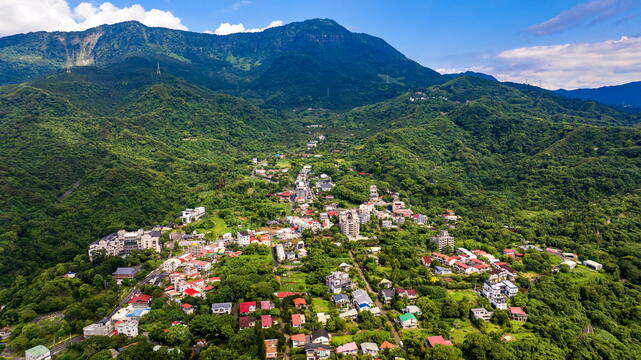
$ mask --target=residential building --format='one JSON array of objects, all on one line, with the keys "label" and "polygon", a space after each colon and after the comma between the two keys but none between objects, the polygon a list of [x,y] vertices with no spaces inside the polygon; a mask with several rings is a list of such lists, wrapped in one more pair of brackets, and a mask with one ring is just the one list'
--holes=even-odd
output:
[{"label": "residential building", "polygon": [[374,304],[372,300],[366,291],[362,289],[357,289],[352,292],[352,301],[355,307],[360,311],[368,309],[374,306]]},{"label": "residential building", "polygon": [[417,291],[413,289],[396,288],[395,290],[397,295],[402,298],[404,298],[408,300],[416,300],[418,296]]},{"label": "residential building", "polygon": [[450,341],[445,339],[441,336],[431,336],[426,338],[426,345],[429,347],[434,347],[438,345],[447,346],[453,346],[453,343]]},{"label": "residential building", "polygon": [[337,294],[341,293],[342,291],[351,289],[353,287],[353,283],[348,274],[344,272],[340,272],[332,272],[326,279],[326,284],[328,287],[330,292]]},{"label": "residential building", "polygon": [[332,317],[330,315],[323,312],[318,312],[317,314],[316,312],[317,319],[321,324],[326,325],[327,321]]},{"label": "residential building", "polygon": [[350,309],[339,314],[339,317],[342,319],[354,320],[357,319],[358,315],[358,311],[354,309]]},{"label": "residential building", "polygon": [[220,315],[223,314],[231,314],[232,309],[234,304],[230,303],[215,303],[211,305],[213,315],[214,314]]},{"label": "residential building", "polygon": [[256,311],[256,301],[249,301],[251,302],[246,302],[240,303],[239,310],[240,314],[247,314],[252,313]]},{"label": "residential building", "polygon": [[392,289],[384,289],[379,292],[379,293],[384,303],[389,304],[393,300],[395,293],[396,292]]},{"label": "residential building", "polygon": [[379,351],[379,348],[377,344],[372,342],[364,342],[360,344],[361,350],[363,355],[377,356]]},{"label": "residential building", "polygon": [[306,360],[320,360],[329,358],[333,349],[331,346],[323,344],[315,344],[309,343],[305,345]]},{"label": "residential building", "polygon": [[392,288],[393,282],[389,280],[384,278],[378,284],[381,288],[386,289]]},{"label": "residential building", "polygon": [[563,260],[565,261],[561,262],[561,265],[566,265],[570,268],[568,269],[574,269],[576,267],[577,263],[575,261],[569,260]]},{"label": "residential building", "polygon": [[102,253],[107,256],[121,256],[129,254],[132,250],[140,250],[151,249],[157,252],[161,251],[160,237],[162,233],[161,227],[157,226],[150,231],[145,231],[141,229],[134,231],[119,230],[119,231],[108,235],[90,244],[88,250],[89,256],[92,261],[95,255]]},{"label": "residential building", "polygon": [[260,304],[260,309],[264,311],[271,311],[274,306],[274,305],[271,301],[267,300],[265,301],[261,301]]},{"label": "residential building", "polygon": [[205,214],[205,208],[203,207],[198,207],[196,208],[183,210],[181,216],[181,220],[183,224],[188,224],[195,221],[200,220]]},{"label": "residential building", "polygon": [[519,321],[523,321],[523,322],[527,321],[528,315],[519,307],[510,307],[509,309],[509,313],[512,320]]},{"label": "residential building", "polygon": [[356,356],[358,353],[358,346],[355,342],[351,342],[337,347],[336,349],[336,353],[342,355],[347,355]]},{"label": "residential building", "polygon": [[261,315],[261,328],[265,329],[267,328],[271,328],[273,325],[273,320],[271,315]]},{"label": "residential building", "polygon": [[293,301],[295,308],[300,309],[306,306],[307,304],[305,298],[301,298],[299,297],[300,298],[295,298]]},{"label": "residential building", "polygon": [[184,313],[188,315],[193,314],[193,313],[195,310],[193,305],[186,303],[185,303],[181,305],[181,307]]},{"label": "residential building", "polygon": [[265,359],[276,359],[278,356],[278,339],[266,339],[264,340],[265,350]]},{"label": "residential building", "polygon": [[50,350],[46,347],[42,345],[38,345],[36,346],[31,348],[25,351],[25,359],[28,360],[51,360],[51,355]]},{"label": "residential building", "polygon": [[360,220],[358,214],[356,210],[352,209],[344,212],[340,214],[339,221],[340,229],[343,234],[349,237],[358,237],[360,233]]},{"label": "residential building", "polygon": [[111,336],[114,329],[112,321],[108,318],[105,318],[97,322],[87,326],[83,328],[83,334],[85,337],[94,336]]},{"label": "residential building", "polygon": [[306,322],[306,320],[305,315],[301,314],[292,314],[292,326],[296,328],[302,327]]},{"label": "residential building", "polygon": [[380,349],[382,350],[389,349],[393,349],[398,347],[395,344],[391,343],[386,340],[380,345]]},{"label": "residential building", "polygon": [[483,308],[471,308],[470,311],[473,318],[479,320],[483,320],[487,321],[491,320],[493,314],[494,313]]},{"label": "residential building", "polygon": [[133,279],[138,272],[140,271],[140,267],[118,267],[114,273],[112,273],[112,277],[116,279]]},{"label": "residential building", "polygon": [[399,322],[403,328],[417,328],[418,326],[418,321],[414,314],[409,313],[405,313],[401,315],[400,315],[398,319]]},{"label": "residential building", "polygon": [[127,302],[133,307],[136,308],[148,308],[152,299],[153,298],[149,295],[139,293],[135,295]]},{"label": "residential building", "polygon": [[129,337],[133,337],[138,336],[138,326],[139,322],[135,319],[130,320],[119,320],[114,323],[114,329],[118,334],[125,335]]},{"label": "residential building", "polygon": [[182,264],[182,263],[179,259],[175,258],[172,258],[167,260],[162,264],[161,268],[163,271],[171,273],[176,271]]},{"label": "residential building", "polygon": [[295,334],[290,337],[292,343],[292,347],[296,348],[297,347],[304,347],[306,343],[306,338],[305,334]]},{"label": "residential building", "polygon": [[421,261],[422,265],[430,267],[433,261],[432,257],[428,256],[423,256],[422,258],[421,256]]},{"label": "residential building", "polygon": [[239,327],[241,330],[251,328],[255,326],[255,318],[246,316],[240,316],[239,319]]},{"label": "residential building", "polygon": [[317,344],[325,344],[329,345],[331,338],[331,334],[325,330],[320,329],[322,330],[317,330],[313,331],[311,336],[310,339],[312,343]]},{"label": "residential building", "polygon": [[240,246],[247,246],[251,244],[251,238],[254,234],[253,235],[253,231],[248,230],[245,230],[237,232],[237,244]]},{"label": "residential building", "polygon": [[451,269],[439,266],[435,266],[434,269],[435,273],[438,275],[447,275],[452,274],[452,273]]},{"label": "residential building", "polygon": [[348,305],[349,305],[350,300],[348,296],[344,294],[337,294],[333,296],[332,295],[332,300],[337,307],[344,307]]},{"label": "residential building", "polygon": [[407,305],[403,310],[404,313],[410,313],[416,316],[420,316],[422,315],[422,311],[418,306],[412,305]]},{"label": "residential building", "polygon": [[603,265],[592,260],[585,260],[584,262],[583,260],[583,265],[592,269],[593,270],[597,271],[602,269]]},{"label": "residential building", "polygon": [[426,224],[428,220],[427,216],[426,216],[422,214],[415,214],[411,216],[413,220],[416,224],[422,225]]},{"label": "residential building", "polygon": [[431,241],[435,244],[437,245],[439,251],[441,251],[446,248],[453,248],[454,246],[454,237],[450,236],[448,231],[446,230],[442,230],[437,236],[431,237]]}]

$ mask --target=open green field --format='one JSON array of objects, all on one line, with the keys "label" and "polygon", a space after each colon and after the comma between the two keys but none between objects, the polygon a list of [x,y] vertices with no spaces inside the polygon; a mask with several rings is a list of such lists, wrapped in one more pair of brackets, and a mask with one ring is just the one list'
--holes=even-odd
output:
[{"label": "open green field", "polygon": [[296,292],[305,290],[306,282],[305,280],[306,274],[297,271],[293,271],[287,273],[281,277],[280,283],[281,283],[280,291],[289,291]]},{"label": "open green field", "polygon": [[448,290],[447,292],[449,297],[458,302],[464,302],[462,301],[469,302],[475,304],[477,304],[477,299],[478,295],[472,290]]},{"label": "open green field", "polygon": [[320,298],[313,298],[312,301],[312,307],[314,312],[325,312],[325,313],[329,312],[330,308],[330,302],[327,300]]},{"label": "open green field", "polygon": [[353,339],[352,335],[343,335],[339,336],[333,336],[331,342],[332,345],[334,346],[338,346],[349,343],[353,341]]}]

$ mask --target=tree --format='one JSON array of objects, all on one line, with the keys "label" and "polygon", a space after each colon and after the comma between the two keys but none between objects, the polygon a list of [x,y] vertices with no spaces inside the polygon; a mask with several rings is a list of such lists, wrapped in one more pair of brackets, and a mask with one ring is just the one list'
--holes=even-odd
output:
[{"label": "tree", "polygon": [[437,346],[426,349],[425,358],[427,360],[456,360],[461,359],[462,355],[461,350],[454,346],[449,346],[437,345]]}]

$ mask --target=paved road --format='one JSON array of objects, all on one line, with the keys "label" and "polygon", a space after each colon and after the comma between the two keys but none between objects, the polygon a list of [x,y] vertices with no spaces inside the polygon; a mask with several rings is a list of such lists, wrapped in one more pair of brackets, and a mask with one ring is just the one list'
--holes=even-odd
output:
[{"label": "paved road", "polygon": [[[391,332],[396,342],[400,347],[401,341],[400,336],[394,325],[393,321],[386,310],[384,310],[383,305],[377,298],[375,301],[376,306],[380,309],[385,318],[391,327]],[[371,293],[376,293],[372,288],[359,265],[356,261],[351,251],[349,251],[349,255],[361,278],[365,283],[367,291]]]}]

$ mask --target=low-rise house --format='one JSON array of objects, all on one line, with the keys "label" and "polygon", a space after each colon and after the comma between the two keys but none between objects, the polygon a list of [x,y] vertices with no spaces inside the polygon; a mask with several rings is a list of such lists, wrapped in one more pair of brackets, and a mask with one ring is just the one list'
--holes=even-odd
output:
[{"label": "low-rise house", "polygon": [[276,359],[278,356],[278,339],[266,339],[264,340],[265,350],[265,359]]},{"label": "low-rise house", "polygon": [[123,320],[119,320],[114,323],[114,330],[119,334],[125,335],[129,337],[133,337],[138,336],[138,324],[139,324],[138,320],[129,320],[125,321]]},{"label": "low-rise house", "polygon": [[416,300],[418,296],[417,291],[413,289],[396,288],[396,294],[401,298],[403,298],[409,300]]},{"label": "low-rise house", "polygon": [[305,323],[306,322],[305,315],[301,314],[292,314],[292,326],[296,328],[298,328],[302,327]]},{"label": "low-rise house", "polygon": [[271,328],[273,325],[273,320],[271,315],[261,315],[261,328],[265,329],[267,328]]},{"label": "low-rise house", "polygon": [[36,346],[31,348],[25,351],[25,359],[28,360],[51,360],[51,355],[50,350],[46,347],[42,345],[38,345]]},{"label": "low-rise house", "polygon": [[400,324],[403,328],[417,328],[418,326],[418,321],[414,314],[408,313],[403,313],[405,314],[400,315],[398,319],[398,320]]},{"label": "low-rise house", "polygon": [[384,289],[379,292],[380,296],[384,303],[388,304],[392,302],[393,298],[394,298],[395,292],[393,289]]},{"label": "low-rise house", "polygon": [[118,267],[114,273],[112,273],[112,277],[116,279],[133,279],[140,270],[140,267]]},{"label": "low-rise house", "polygon": [[527,321],[528,315],[519,307],[510,307],[509,309],[509,313],[512,320],[519,321],[523,321],[523,322]]},{"label": "low-rise house", "polygon": [[193,209],[187,209],[183,211],[182,212],[181,216],[181,220],[183,224],[188,224],[192,222],[196,221],[202,218],[205,214],[205,208],[203,207],[197,207]]},{"label": "low-rise house", "polygon": [[356,356],[358,353],[358,347],[356,343],[355,342],[351,342],[337,347],[336,352],[337,354],[346,355]]},{"label": "low-rise house", "polygon": [[453,343],[450,341],[445,339],[441,336],[430,336],[426,338],[426,346],[430,347],[434,347],[438,345],[447,346],[453,346]]},{"label": "low-rise house", "polygon": [[326,279],[326,284],[328,288],[331,293],[338,294],[343,291],[351,289],[353,287],[353,283],[348,274],[344,272],[338,272],[338,271],[330,274]]},{"label": "low-rise house", "polygon": [[188,315],[193,313],[195,309],[193,308],[195,307],[190,304],[187,303],[183,304],[182,303],[181,307],[183,311],[184,312]]},{"label": "low-rise house", "polygon": [[249,230],[242,230],[244,231],[237,232],[237,242],[239,246],[246,246],[250,245],[251,241],[251,237],[253,236],[253,232]]},{"label": "low-rise house", "polygon": [[319,312],[316,314],[317,318],[318,322],[319,322],[324,325],[326,325],[327,321],[331,318],[330,315],[327,314],[323,312]]},{"label": "low-rise house", "polygon": [[391,343],[386,340],[378,347],[382,350],[398,348],[397,347],[395,344]]},{"label": "low-rise house", "polygon": [[241,316],[240,318],[239,316],[239,327],[241,330],[250,328],[255,326],[255,319],[252,317],[245,316]]},{"label": "low-rise house", "polygon": [[265,301],[261,301],[260,304],[260,309],[263,311],[271,311],[274,306],[272,302],[267,300]]},{"label": "low-rise house", "polygon": [[83,328],[83,334],[85,337],[94,336],[111,336],[114,330],[112,321],[108,318],[105,318],[97,322],[87,326]]},{"label": "low-rise house", "polygon": [[333,349],[331,346],[323,344],[315,344],[309,343],[305,345],[306,360],[320,360],[329,358]]},{"label": "low-rise house", "polygon": [[182,264],[182,263],[179,259],[175,258],[172,258],[167,260],[162,264],[161,269],[166,272],[171,272],[169,273],[176,271]]},{"label": "low-rise house", "polygon": [[377,344],[372,342],[364,342],[360,344],[361,350],[363,355],[377,356],[379,352],[379,348]]},{"label": "low-rise house", "polygon": [[487,321],[491,320],[493,314],[494,313],[483,308],[471,308],[470,311],[473,318],[477,320],[482,320]]},{"label": "low-rise house", "polygon": [[451,269],[439,266],[435,266],[434,268],[434,272],[438,275],[447,275],[452,274],[452,273]]},{"label": "low-rise house", "polygon": [[583,260],[583,265],[593,270],[598,271],[602,269],[603,265],[592,260],[585,260],[584,262]]},{"label": "low-rise house", "polygon": [[422,258],[421,256],[421,261],[422,265],[430,267],[433,261],[433,260],[431,256],[423,256]]},{"label": "low-rise house", "polygon": [[339,312],[339,317],[343,319],[355,320],[358,316],[358,311],[354,309],[350,309],[344,312],[340,313]]},{"label": "low-rise house", "polygon": [[360,310],[366,310],[374,306],[374,304],[372,300],[366,291],[362,289],[357,289],[352,292],[353,303],[356,308]]},{"label": "low-rise house", "polygon": [[211,305],[213,315],[214,314],[219,314],[217,315],[226,314],[231,314],[232,309],[234,304],[230,303],[215,303]]},{"label": "low-rise house", "polygon": [[292,347],[296,348],[297,347],[304,347],[306,343],[306,335],[304,334],[295,334],[290,337],[292,343]]},{"label": "low-rise house", "polygon": [[344,294],[337,294],[333,296],[332,295],[332,300],[337,307],[344,307],[348,305],[349,305],[350,300],[348,296]]},{"label": "low-rise house", "polygon": [[306,306],[307,304],[305,298],[295,298],[293,301],[295,308],[300,309]]},{"label": "low-rise house", "polygon": [[256,301],[249,301],[251,302],[246,302],[240,303],[239,310],[240,314],[248,314],[252,313],[256,311]]},{"label": "low-rise house", "polygon": [[150,295],[142,294],[138,294],[134,296],[128,301],[129,304],[135,308],[148,308],[150,304],[152,298]]},{"label": "low-rise house", "polygon": [[403,310],[403,312],[413,314],[417,316],[421,316],[422,315],[422,311],[418,306],[412,305],[407,305]]},{"label": "low-rise house", "polygon": [[352,266],[352,265],[345,263],[341,263],[338,267],[341,271],[345,272],[349,272],[351,270]]},{"label": "low-rise house", "polygon": [[381,280],[378,285],[382,288],[385,289],[389,289],[392,287],[393,283],[393,282],[385,278]]},{"label": "low-rise house", "polygon": [[317,344],[329,344],[331,339],[331,334],[325,330],[320,329],[322,330],[317,330],[313,331],[311,336],[310,339],[312,343]]},{"label": "low-rise house", "polygon": [[563,260],[565,261],[561,262],[561,265],[566,265],[570,268],[568,269],[574,269],[576,267],[577,263],[575,261],[569,260]]}]

